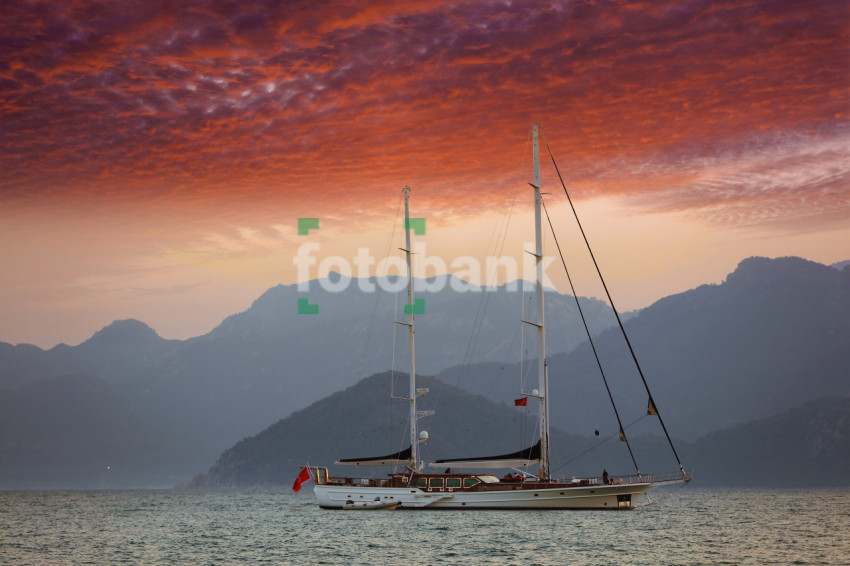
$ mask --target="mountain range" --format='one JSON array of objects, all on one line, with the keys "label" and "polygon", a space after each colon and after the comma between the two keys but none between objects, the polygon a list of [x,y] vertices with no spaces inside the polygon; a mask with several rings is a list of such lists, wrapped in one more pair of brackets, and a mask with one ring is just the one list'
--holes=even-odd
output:
[{"label": "mountain range", "polygon": [[[298,314],[298,299],[304,296],[294,284],[268,290],[247,311],[229,317],[208,334],[187,340],[164,340],[140,321],[117,321],[78,346],[59,345],[47,351],[30,345],[0,345],[0,487],[128,487],[174,485],[209,467],[225,449],[292,414],[389,367],[406,367],[403,347],[393,348],[394,297],[386,293],[365,293],[355,283],[340,293],[326,292],[315,281],[306,296],[320,308],[318,315]],[[805,402],[829,396],[847,397],[850,358],[850,271],[795,258],[749,258],[722,282],[668,297],[627,317],[625,325],[657,405],[673,434],[691,443],[714,432],[788,412]],[[417,365],[421,373],[438,375],[440,381],[503,405],[531,387],[521,381],[519,322],[523,314],[519,294],[504,286],[489,292],[458,292],[445,283],[440,291],[416,293],[425,299],[425,313],[417,318]],[[578,320],[574,298],[551,291],[546,295],[553,397],[568,399],[568,409],[554,425],[584,438],[598,429],[604,439],[612,430],[610,406]],[[580,299],[618,405],[633,437],[644,436],[646,396],[630,362],[610,308],[596,299]],[[433,280],[419,281],[420,286],[440,287]]]},{"label": "mountain range", "polygon": [[[752,258],[742,261],[722,284],[704,285],[689,291],[663,298],[625,323],[627,334],[662,416],[677,434],[691,441],[712,431],[782,412],[809,400],[826,396],[850,394],[850,268],[838,269],[797,258]],[[564,429],[585,435],[600,427],[598,414],[611,414],[610,404],[593,354],[586,342],[575,351],[549,356],[551,395],[575,400],[566,413],[552,423]],[[599,358],[624,422],[630,422],[645,413],[648,398],[619,328],[609,328],[595,340]],[[443,380],[473,391],[481,391],[495,401],[509,401],[517,395],[519,381],[503,380],[492,385],[493,367],[478,366],[471,368],[452,368],[437,375]],[[519,376],[519,366],[508,366],[503,373]]]},{"label": "mountain range", "polygon": [[[208,467],[223,450],[244,436],[258,432],[283,416],[350,385],[369,374],[391,367],[402,346],[394,350],[393,330],[398,297],[380,290],[388,286],[373,278],[367,281],[350,281],[342,292],[326,291],[322,281],[312,281],[308,299],[320,307],[319,314],[298,314],[298,301],[305,295],[294,285],[273,287],[256,300],[249,310],[230,316],[209,334],[186,340],[164,340],[140,320],[117,320],[78,346],[59,345],[47,351],[32,345],[0,344],[0,402],[22,407],[0,418],[0,423],[19,433],[0,444],[0,486],[72,486],[103,485],[100,470],[110,466],[109,480],[120,486],[135,486],[139,477],[150,477],[144,485],[170,485]],[[473,363],[506,355],[519,359],[519,345],[515,345],[522,306],[517,282],[486,290],[445,277],[414,281],[431,325],[417,334],[422,351],[440,351],[440,356],[421,357],[423,370],[435,372],[465,361]],[[104,445],[111,447],[90,466],[68,471],[68,484],[55,483],[55,470],[70,467],[61,450],[40,441],[44,433],[30,435],[19,422],[57,423],[57,437],[76,430],[75,445],[86,446],[88,437],[71,423],[79,415],[68,411],[61,412],[72,426],[65,427],[44,413],[53,410],[44,402],[56,387],[84,389],[95,382],[102,393],[119,399],[136,423],[136,433]],[[552,323],[570,336],[558,349],[576,348],[582,337],[567,324],[577,317],[576,298],[548,291]],[[602,330],[615,322],[609,308],[600,300],[580,298],[581,307],[595,329]],[[144,454],[148,449],[145,439],[156,437],[170,456],[168,467],[123,459],[125,453]],[[89,412],[103,415],[103,434],[108,436],[110,407],[97,408],[95,398]],[[474,323],[479,321],[477,339],[481,349],[469,346]],[[361,292],[368,282],[379,292]],[[29,395],[33,389],[44,390],[42,395]],[[337,288],[340,276],[332,274]]]}]

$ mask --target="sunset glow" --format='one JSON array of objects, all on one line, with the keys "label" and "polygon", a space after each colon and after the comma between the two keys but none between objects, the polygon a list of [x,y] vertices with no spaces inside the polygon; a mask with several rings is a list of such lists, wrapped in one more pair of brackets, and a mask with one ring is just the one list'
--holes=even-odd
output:
[{"label": "sunset glow", "polygon": [[[269,286],[297,282],[292,257],[298,244],[297,217],[320,217],[322,253],[352,256],[358,247],[385,249],[403,186],[411,186],[415,216],[427,217],[429,252],[448,258],[487,254],[494,226],[519,196],[508,253],[520,258],[530,176],[527,134],[530,123],[540,122],[543,141],[551,147],[623,310],[643,307],[666,295],[722,279],[745,257],[797,255],[826,264],[850,258],[850,5],[840,0],[472,2],[181,2],[48,0],[40,3],[15,0],[4,3],[0,40],[0,219],[3,228],[0,321],[0,342],[78,343],[116,318],[139,318],[169,339],[205,334],[229,314],[243,310]],[[546,154],[544,186],[552,215],[566,222],[569,211]]]}]

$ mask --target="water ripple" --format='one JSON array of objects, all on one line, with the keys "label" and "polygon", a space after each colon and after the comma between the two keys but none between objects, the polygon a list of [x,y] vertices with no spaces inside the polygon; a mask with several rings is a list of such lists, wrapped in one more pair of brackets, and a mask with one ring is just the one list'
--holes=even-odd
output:
[{"label": "water ripple", "polygon": [[845,564],[850,553],[850,490],[763,491],[759,490],[703,490],[690,488],[656,492],[656,503],[631,512],[534,511],[350,512],[318,510],[309,492],[294,496],[286,492],[208,493],[157,491],[95,492],[0,492],[0,562],[12,564],[352,564],[375,565],[409,563],[468,565],[485,563],[528,566],[572,563],[589,564]]}]

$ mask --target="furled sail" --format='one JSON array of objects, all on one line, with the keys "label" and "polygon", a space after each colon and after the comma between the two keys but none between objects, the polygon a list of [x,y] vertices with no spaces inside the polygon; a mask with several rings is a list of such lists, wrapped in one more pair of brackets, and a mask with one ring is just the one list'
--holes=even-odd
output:
[{"label": "furled sail", "polygon": [[440,467],[445,466],[458,469],[469,468],[508,468],[525,466],[531,464],[538,463],[541,457],[541,452],[540,441],[531,447],[513,453],[496,456],[437,460],[429,465],[433,467]]},{"label": "furled sail", "polygon": [[342,459],[334,463],[340,465],[375,466],[384,466],[405,464],[411,461],[411,456],[412,452],[410,446],[407,449],[393,454],[379,457],[356,458]]}]

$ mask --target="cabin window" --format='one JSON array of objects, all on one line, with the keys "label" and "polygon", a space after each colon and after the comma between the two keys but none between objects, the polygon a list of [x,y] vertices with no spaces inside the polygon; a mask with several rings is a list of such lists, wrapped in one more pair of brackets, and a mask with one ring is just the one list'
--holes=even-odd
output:
[{"label": "cabin window", "polygon": [[427,479],[423,477],[417,477],[414,482],[413,485],[415,487],[426,487],[427,485]]},{"label": "cabin window", "polygon": [[428,486],[431,488],[442,488],[443,486],[443,478],[429,478],[429,482]]},{"label": "cabin window", "polygon": [[474,486],[480,482],[477,478],[464,478],[463,483],[464,488],[469,488]]},{"label": "cabin window", "polygon": [[460,488],[461,486],[461,479],[459,478],[446,478],[446,487],[449,488]]}]

